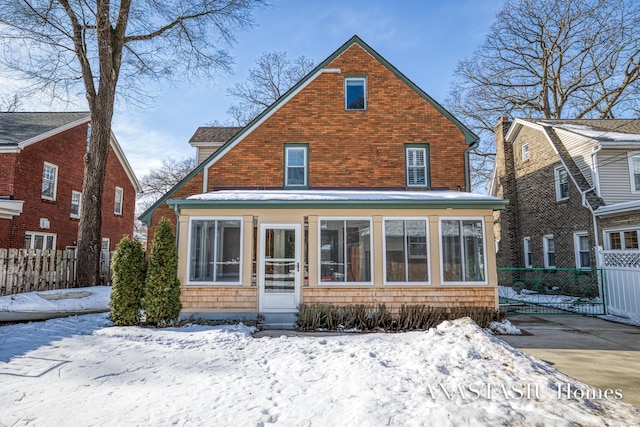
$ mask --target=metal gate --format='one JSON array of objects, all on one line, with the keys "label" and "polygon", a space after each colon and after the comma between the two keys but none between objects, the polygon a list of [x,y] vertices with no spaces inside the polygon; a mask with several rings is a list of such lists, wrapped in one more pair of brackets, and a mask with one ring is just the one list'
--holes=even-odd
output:
[{"label": "metal gate", "polygon": [[498,268],[498,278],[500,306],[511,313],[530,314],[567,314],[600,315],[606,314],[606,297],[603,285],[603,269],[577,269],[557,268],[553,269],[535,268]]},{"label": "metal gate", "polygon": [[605,250],[600,249],[598,252],[599,258],[599,264],[604,268],[604,275],[607,293],[607,305],[608,311],[612,314],[625,317],[633,317],[640,316],[640,251],[636,250],[635,251]]}]

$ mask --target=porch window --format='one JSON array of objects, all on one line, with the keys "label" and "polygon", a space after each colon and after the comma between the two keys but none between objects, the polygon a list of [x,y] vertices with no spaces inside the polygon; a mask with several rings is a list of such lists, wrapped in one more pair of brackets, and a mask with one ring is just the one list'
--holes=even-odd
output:
[{"label": "porch window", "polygon": [[26,249],[54,250],[56,247],[56,239],[57,235],[53,233],[26,232],[25,235],[23,248]]},{"label": "porch window", "polygon": [[442,265],[442,282],[486,282],[485,252],[483,237],[484,236],[483,223],[482,219],[463,219],[457,220],[449,219],[440,221]]},{"label": "porch window", "polygon": [[556,268],[555,243],[553,235],[547,235],[543,237],[544,260],[544,264],[545,268]]},{"label": "porch window", "polygon": [[371,246],[371,219],[341,219],[337,220],[323,219],[320,222],[320,282],[371,282]]},{"label": "porch window", "polygon": [[385,265],[385,277],[387,282],[428,282],[428,264],[427,223],[426,219],[384,219]]},{"label": "porch window", "polygon": [[587,232],[574,233],[574,240],[576,263],[576,267],[580,269],[581,268],[591,268],[590,249],[589,237]]},{"label": "porch window", "polygon": [[607,231],[606,233],[608,237],[607,239],[608,249],[613,250],[635,250],[639,249],[638,230],[617,230],[613,231]]},{"label": "porch window", "polygon": [[191,219],[189,242],[189,282],[196,283],[231,284],[240,284],[242,232],[241,228],[242,220],[238,218],[219,218],[209,219]]}]

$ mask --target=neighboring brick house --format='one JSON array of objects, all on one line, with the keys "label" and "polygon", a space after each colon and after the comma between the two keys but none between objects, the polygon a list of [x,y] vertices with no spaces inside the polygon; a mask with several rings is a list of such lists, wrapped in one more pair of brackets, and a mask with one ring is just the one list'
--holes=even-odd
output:
[{"label": "neighboring brick house", "polygon": [[[83,183],[84,161],[90,129],[90,116],[88,112],[59,113],[43,112],[0,113],[0,248],[62,249],[76,245],[80,212],[80,197]],[[102,225],[103,249],[113,250],[123,235],[133,235],[135,199],[141,188],[116,139],[112,136],[107,163],[107,172],[104,185]]]},{"label": "neighboring brick house", "polygon": [[492,196],[469,194],[468,153],[478,141],[474,134],[358,37],[353,37],[244,128],[199,128],[190,142],[200,151],[211,150],[206,160],[199,156],[197,168],[139,218],[148,224],[150,237],[162,216],[178,224],[179,273],[184,314],[207,314],[295,312],[298,303],[384,303],[395,311],[403,302],[445,306],[462,305],[497,307],[495,259],[491,250],[493,210],[501,208],[505,202]]},{"label": "neighboring brick house", "polygon": [[[603,119],[559,120],[517,119],[512,122],[502,117],[495,129],[496,143],[496,165],[488,194],[510,200],[504,210],[496,213],[495,233],[498,241],[497,262],[498,267],[526,268],[531,267],[590,269],[596,267],[607,267],[598,263],[597,248],[620,253],[627,251],[633,268],[639,266],[640,200],[640,119]],[[625,267],[619,260],[616,267]],[[640,276],[635,276],[636,286]]]}]

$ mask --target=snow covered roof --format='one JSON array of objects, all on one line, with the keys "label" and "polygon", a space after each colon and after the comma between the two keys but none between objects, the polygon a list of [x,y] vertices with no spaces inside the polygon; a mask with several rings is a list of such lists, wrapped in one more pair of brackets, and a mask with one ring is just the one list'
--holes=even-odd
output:
[{"label": "snow covered roof", "polygon": [[190,196],[186,199],[168,201],[169,205],[184,207],[210,207],[234,205],[241,206],[252,205],[276,207],[310,205],[317,207],[390,207],[394,206],[444,208],[449,207],[502,209],[507,201],[496,197],[480,194],[455,191],[385,191],[351,190],[303,190],[299,191],[283,190],[223,190]]},{"label": "snow covered roof", "polygon": [[554,126],[554,128],[570,131],[600,142],[604,145],[611,145],[608,143],[635,143],[640,145],[640,133],[629,133],[607,130],[591,126],[574,124],[563,123]]}]

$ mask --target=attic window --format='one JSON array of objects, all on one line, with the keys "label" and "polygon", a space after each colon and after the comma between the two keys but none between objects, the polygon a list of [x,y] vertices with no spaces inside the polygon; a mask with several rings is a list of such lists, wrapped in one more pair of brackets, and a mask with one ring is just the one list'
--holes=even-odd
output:
[{"label": "attic window", "polygon": [[345,80],[345,110],[366,110],[366,77],[347,77]]}]

